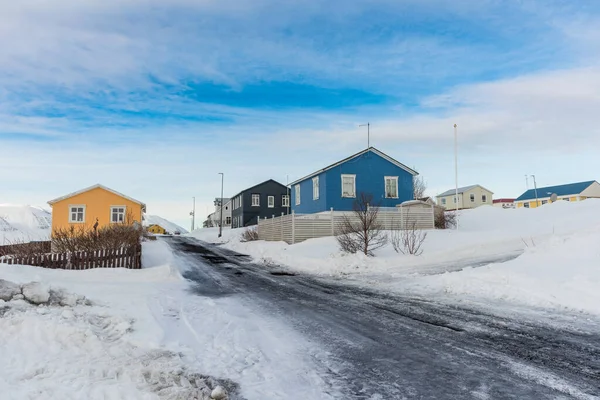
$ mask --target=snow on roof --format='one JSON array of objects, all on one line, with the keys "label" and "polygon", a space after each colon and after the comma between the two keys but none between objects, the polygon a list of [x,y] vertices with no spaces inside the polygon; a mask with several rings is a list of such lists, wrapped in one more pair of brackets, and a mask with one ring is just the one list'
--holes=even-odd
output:
[{"label": "snow on roof", "polygon": [[141,205],[143,210],[145,210],[146,206],[143,202],[139,201],[107,187],[100,184],[97,184],[86,188],[66,195],[49,201],[48,204],[52,206],[54,204],[61,201],[80,194],[89,191],[99,188],[105,190],[114,194],[121,197]]},{"label": "snow on roof", "polygon": [[[474,184],[476,185],[471,185],[463,187],[459,187],[458,189],[458,193],[461,194],[474,188],[479,187],[493,194],[491,191],[478,184]],[[456,189],[450,189],[436,196],[437,197],[442,197],[451,195],[456,193]]]}]

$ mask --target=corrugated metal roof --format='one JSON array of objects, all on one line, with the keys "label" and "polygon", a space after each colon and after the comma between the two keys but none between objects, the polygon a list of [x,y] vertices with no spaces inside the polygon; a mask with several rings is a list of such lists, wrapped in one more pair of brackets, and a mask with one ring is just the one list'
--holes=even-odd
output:
[{"label": "corrugated metal roof", "polygon": [[[472,189],[476,187],[480,187],[485,190],[488,191],[493,194],[491,191],[478,184],[474,184],[476,185],[472,185],[458,188],[458,193],[461,194]],[[456,193],[456,189],[452,189],[435,196],[438,197],[443,197],[455,194]]]},{"label": "corrugated metal roof", "polygon": [[[549,197],[554,193],[558,196],[574,195],[578,195],[586,189],[592,184],[597,181],[586,181],[584,182],[573,183],[562,185],[552,186],[537,188],[537,198],[544,198]],[[536,197],[536,189],[530,189],[525,192],[514,201],[521,201],[535,199]]]}]

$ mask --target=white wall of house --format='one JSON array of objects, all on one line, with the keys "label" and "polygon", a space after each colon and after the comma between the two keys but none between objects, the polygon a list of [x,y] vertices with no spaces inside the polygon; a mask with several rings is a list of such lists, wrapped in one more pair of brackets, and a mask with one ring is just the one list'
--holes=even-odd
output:
[{"label": "white wall of house", "polygon": [[[493,203],[492,192],[479,186],[476,186],[458,195],[458,209],[469,209],[478,207],[482,205],[492,205]],[[452,210],[456,208],[456,202],[454,201],[455,195],[451,194],[447,196],[437,198],[438,204],[446,209]]]},{"label": "white wall of house", "polygon": [[[232,214],[231,205],[231,200],[224,204],[223,213],[223,227],[231,227],[231,218]],[[210,226],[214,227],[218,227],[220,222],[221,215],[220,214],[221,210],[220,206],[216,205],[215,208],[215,212],[209,215],[208,218]]]},{"label": "white wall of house", "polygon": [[596,182],[594,182],[579,195],[587,198],[588,197],[600,198],[600,183]]}]

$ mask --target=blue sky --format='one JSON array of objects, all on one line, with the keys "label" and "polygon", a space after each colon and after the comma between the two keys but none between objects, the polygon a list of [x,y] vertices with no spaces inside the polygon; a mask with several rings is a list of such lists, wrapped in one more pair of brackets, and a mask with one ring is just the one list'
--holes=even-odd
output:
[{"label": "blue sky", "polygon": [[479,183],[493,190],[497,197],[518,196],[525,188],[524,174],[535,174],[540,185],[595,179],[600,163],[593,149],[600,144],[600,132],[595,118],[600,105],[600,35],[595,28],[600,21],[600,3],[593,1],[555,1],[429,0],[322,1],[220,0],[116,0],[0,1],[0,202],[37,204],[99,182],[147,202],[149,211],[186,225],[193,195],[202,215],[220,190],[219,171],[226,174],[225,192],[231,194],[265,179],[293,180],[366,147],[366,132],[358,124],[372,123],[372,144],[422,173],[432,196],[453,186],[452,125],[458,123],[460,138],[460,185]]}]

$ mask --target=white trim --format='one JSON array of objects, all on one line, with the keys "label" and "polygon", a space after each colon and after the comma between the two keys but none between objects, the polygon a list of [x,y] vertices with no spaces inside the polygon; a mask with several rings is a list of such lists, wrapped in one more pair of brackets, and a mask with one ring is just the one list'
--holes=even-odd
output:
[{"label": "white trim", "polygon": [[142,207],[142,211],[145,211],[146,208],[146,204],[140,201],[127,196],[114,190],[104,186],[100,184],[96,184],[87,188],[77,191],[50,201],[47,203],[52,206],[54,204],[61,201],[92,190],[99,188],[112,193],[125,199],[141,205]]},{"label": "white trim", "polygon": [[295,196],[295,205],[297,206],[301,204],[301,192],[300,185],[296,183],[294,192]]},{"label": "white trim", "polygon": [[[384,179],[384,198],[394,199],[398,199],[399,197],[398,178],[400,177],[396,176],[385,176]],[[396,184],[395,189],[396,187],[395,196],[388,197],[387,194],[387,181],[389,180],[393,180]]]},{"label": "white trim", "polygon": [[[354,174],[341,174],[341,197],[344,198],[356,198],[356,175]],[[344,178],[352,178],[353,180],[353,195],[349,195],[345,196],[344,193]]]},{"label": "white trim", "polygon": [[317,171],[306,176],[291,183],[290,185],[293,186],[298,183],[302,182],[331,169],[360,156],[368,152],[372,152],[377,155],[383,158],[387,161],[393,164],[409,173],[414,176],[418,175],[418,173],[405,165],[394,159],[384,153],[373,147],[370,147],[362,151],[344,159],[336,163]]},{"label": "white trim", "polygon": [[[256,194],[255,192],[255,194],[251,194],[251,207],[260,207],[260,194]],[[255,198],[259,199],[258,200],[255,205]]]},{"label": "white trim", "polygon": [[[125,223],[126,223],[127,209],[128,208],[124,205],[111,205],[110,207],[109,222],[110,224]],[[123,221],[113,221],[113,210],[116,209],[121,209],[119,208],[123,208]]]},{"label": "white trim", "polygon": [[282,195],[282,207],[289,207],[290,205],[289,199],[289,195]]},{"label": "white trim", "polygon": [[275,206],[275,196],[267,196],[267,207],[270,208],[274,208]]},{"label": "white trim", "polygon": [[[320,195],[319,186],[319,176],[317,176],[312,178],[313,194],[313,200],[318,200]],[[316,183],[316,187],[315,185]]]},{"label": "white trim", "polygon": [[[68,222],[70,223],[77,224],[81,224],[85,223],[86,219],[86,205],[82,204],[69,204],[68,207]],[[77,221],[72,219],[72,208],[83,208],[83,220],[81,221]]]}]

